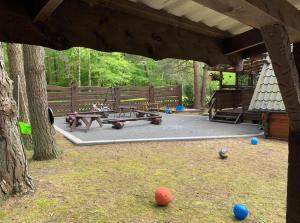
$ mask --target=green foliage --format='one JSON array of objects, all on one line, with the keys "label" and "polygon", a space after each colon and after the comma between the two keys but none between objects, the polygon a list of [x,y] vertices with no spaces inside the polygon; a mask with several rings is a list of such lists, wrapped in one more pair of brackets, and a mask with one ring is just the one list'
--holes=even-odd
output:
[{"label": "green foliage", "polygon": [[185,97],[183,99],[183,106],[187,107],[188,108],[192,108],[194,103],[194,89],[193,85],[189,83],[190,84],[185,85],[184,87],[184,91]]},{"label": "green foliage", "polygon": [[223,84],[226,85],[235,85],[236,78],[236,74],[234,73],[228,72],[224,72],[223,75]]},{"label": "green foliage", "polygon": [[[160,61],[156,61],[150,58],[118,52],[109,53],[101,52],[85,48],[84,48],[73,48],[65,51],[57,51],[49,49],[46,49],[45,65],[48,84],[63,86],[68,86],[73,80],[78,82],[79,76],[79,63],[80,65],[80,74],[81,86],[89,85],[89,71],[91,75],[91,84],[94,86],[105,86],[128,85],[142,86],[149,85],[173,85],[179,83],[185,85],[193,82],[193,74],[192,61],[188,61],[172,59],[165,59]],[[79,49],[80,49],[80,58],[78,54]]]},{"label": "green foliage", "polygon": [[186,97],[191,98],[193,99],[194,97],[194,86],[193,85],[189,83],[190,84],[187,84],[184,88],[184,93]]},{"label": "green foliage", "polygon": [[194,100],[192,98],[184,97],[182,102],[184,107],[189,108],[193,108],[194,102]]}]

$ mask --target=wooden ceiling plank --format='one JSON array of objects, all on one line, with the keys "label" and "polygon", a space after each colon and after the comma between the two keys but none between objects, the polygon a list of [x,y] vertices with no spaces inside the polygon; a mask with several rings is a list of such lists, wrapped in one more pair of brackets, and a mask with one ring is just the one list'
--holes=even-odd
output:
[{"label": "wooden ceiling plank", "polygon": [[253,27],[259,29],[265,26],[274,24],[279,23],[286,27],[290,38],[292,42],[296,42],[300,41],[300,15],[299,10],[286,0],[225,0],[193,0],[202,5],[226,15],[239,21],[245,24]]},{"label": "wooden ceiling plank", "polygon": [[122,12],[137,16],[146,19],[174,26],[190,31],[203,34],[205,35],[222,39],[232,36],[229,32],[223,31],[214,27],[207,26],[203,23],[199,22],[194,22],[184,17],[179,17],[171,14],[163,10],[157,10],[139,2],[133,3],[135,2],[121,0],[95,1],[91,2],[90,0],[82,0],[84,1],[92,6],[98,6],[105,5],[111,8],[122,11]]},{"label": "wooden ceiling plank", "polygon": [[34,19],[34,22],[42,22],[46,21],[57,8],[63,1],[64,0],[48,0],[47,2],[38,13]]}]

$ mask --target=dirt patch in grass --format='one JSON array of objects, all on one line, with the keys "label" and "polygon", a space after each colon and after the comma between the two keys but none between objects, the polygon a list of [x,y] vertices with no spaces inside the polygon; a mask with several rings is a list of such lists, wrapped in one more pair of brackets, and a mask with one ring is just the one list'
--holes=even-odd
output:
[{"label": "dirt patch in grass", "polygon": [[[188,142],[168,142],[103,145],[84,147],[75,147],[61,136],[57,135],[58,146],[63,150],[62,156],[57,160],[41,162],[30,161],[30,171],[35,181],[37,189],[34,194],[9,199],[1,206],[0,215],[0,222],[20,222],[24,223],[47,222],[64,222],[68,223],[77,222],[147,223],[162,222],[169,223],[197,222],[222,223],[235,222],[232,216],[232,208],[235,203],[244,203],[250,208],[250,218],[245,222],[269,222],[276,223],[285,221],[285,213],[287,158],[287,143],[278,141],[261,139],[258,146],[249,145],[249,139],[237,139],[207,140]],[[159,186],[170,187],[176,199],[166,208],[157,207],[154,203],[154,189]],[[216,153],[222,148],[228,149],[230,153],[228,160],[220,160]]]}]

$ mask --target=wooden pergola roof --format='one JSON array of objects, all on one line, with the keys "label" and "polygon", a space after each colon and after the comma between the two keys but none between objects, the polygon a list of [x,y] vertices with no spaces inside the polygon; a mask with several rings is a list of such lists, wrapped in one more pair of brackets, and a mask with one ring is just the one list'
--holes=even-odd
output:
[{"label": "wooden pergola roof", "polygon": [[266,51],[262,37],[258,29],[263,26],[276,22],[286,25],[291,41],[296,42],[300,40],[300,15],[297,9],[300,5],[300,0],[226,0],[117,0],[36,0],[22,1],[12,0],[8,1],[0,0],[0,41],[25,43],[39,45],[61,50],[76,46],[81,46],[104,51],[118,51],[137,54],[157,59],[168,58],[191,59],[205,62],[211,65],[224,64],[235,65],[240,59],[256,55]]},{"label": "wooden pergola roof", "polygon": [[[204,62],[211,66],[222,64],[235,66],[240,64],[241,59],[251,57],[268,51],[278,83],[282,98],[289,116],[289,157],[287,197],[287,223],[300,223],[300,151],[300,86],[299,82],[300,64],[300,0],[130,0],[29,0],[25,1],[13,0],[0,0],[0,41],[39,45],[61,50],[76,46],[81,46],[103,51],[118,51],[141,55],[158,59],[167,58],[190,59]],[[291,43],[293,43],[293,50],[291,53]]]}]

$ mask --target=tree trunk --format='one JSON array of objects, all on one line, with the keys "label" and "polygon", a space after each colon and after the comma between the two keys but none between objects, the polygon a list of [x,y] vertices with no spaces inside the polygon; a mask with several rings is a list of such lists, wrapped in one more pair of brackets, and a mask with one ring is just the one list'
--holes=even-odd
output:
[{"label": "tree trunk", "polygon": [[[24,72],[23,55],[22,46],[18,44],[8,44],[8,48],[7,49],[11,76],[14,82],[14,88],[13,93],[14,99],[19,105],[18,116],[19,120],[28,123],[30,122],[28,107],[28,101],[26,89],[26,81]],[[32,148],[32,139],[31,135],[22,135],[22,139],[25,146],[25,148],[29,149]]]},{"label": "tree trunk", "polygon": [[67,57],[64,52],[65,51],[61,51],[61,57],[63,61],[64,65],[64,72],[66,77],[69,78],[70,78],[70,70],[69,61]]},{"label": "tree trunk", "polygon": [[201,93],[201,107],[204,108],[206,104],[206,92],[207,86],[208,74],[208,70],[206,64],[203,69],[203,76],[202,80]]},{"label": "tree trunk", "polygon": [[200,62],[194,61],[193,60],[194,76],[194,108],[199,109],[200,107]]},{"label": "tree trunk", "polygon": [[78,46],[78,85],[80,88],[81,84],[81,62],[80,53],[80,49]]},{"label": "tree trunk", "polygon": [[27,192],[33,188],[33,183],[31,178],[28,173],[28,167],[23,145],[22,144],[20,138],[20,133],[17,124],[17,114],[16,103],[13,98],[13,88],[12,81],[8,77],[5,71],[4,63],[3,58],[3,52],[0,44],[0,201],[7,196],[18,193],[22,194]]},{"label": "tree trunk", "polygon": [[145,60],[143,64],[144,70],[146,77],[149,77],[149,72],[147,60],[146,62]]},{"label": "tree trunk", "polygon": [[24,56],[24,62],[25,74],[27,83],[27,90],[29,102],[29,109],[31,120],[32,127],[33,145],[34,150],[33,159],[38,160],[45,160],[57,158],[56,144],[53,136],[51,132],[51,126],[48,119],[48,115],[47,88],[45,76],[44,58],[45,54],[43,47],[25,45],[23,46]]},{"label": "tree trunk", "polygon": [[88,85],[91,86],[92,86],[91,73],[91,53],[89,49],[88,56]]},{"label": "tree trunk", "polygon": [[54,66],[55,78],[55,85],[59,84],[58,83],[58,72],[59,74],[58,68],[56,54],[55,50],[54,52],[53,57]]},{"label": "tree trunk", "polygon": [[51,63],[52,63],[51,60],[51,53],[49,50],[48,53],[46,57],[47,61],[47,75],[48,73],[47,78],[47,82],[50,86],[52,82],[52,73],[51,66],[52,68]]}]

